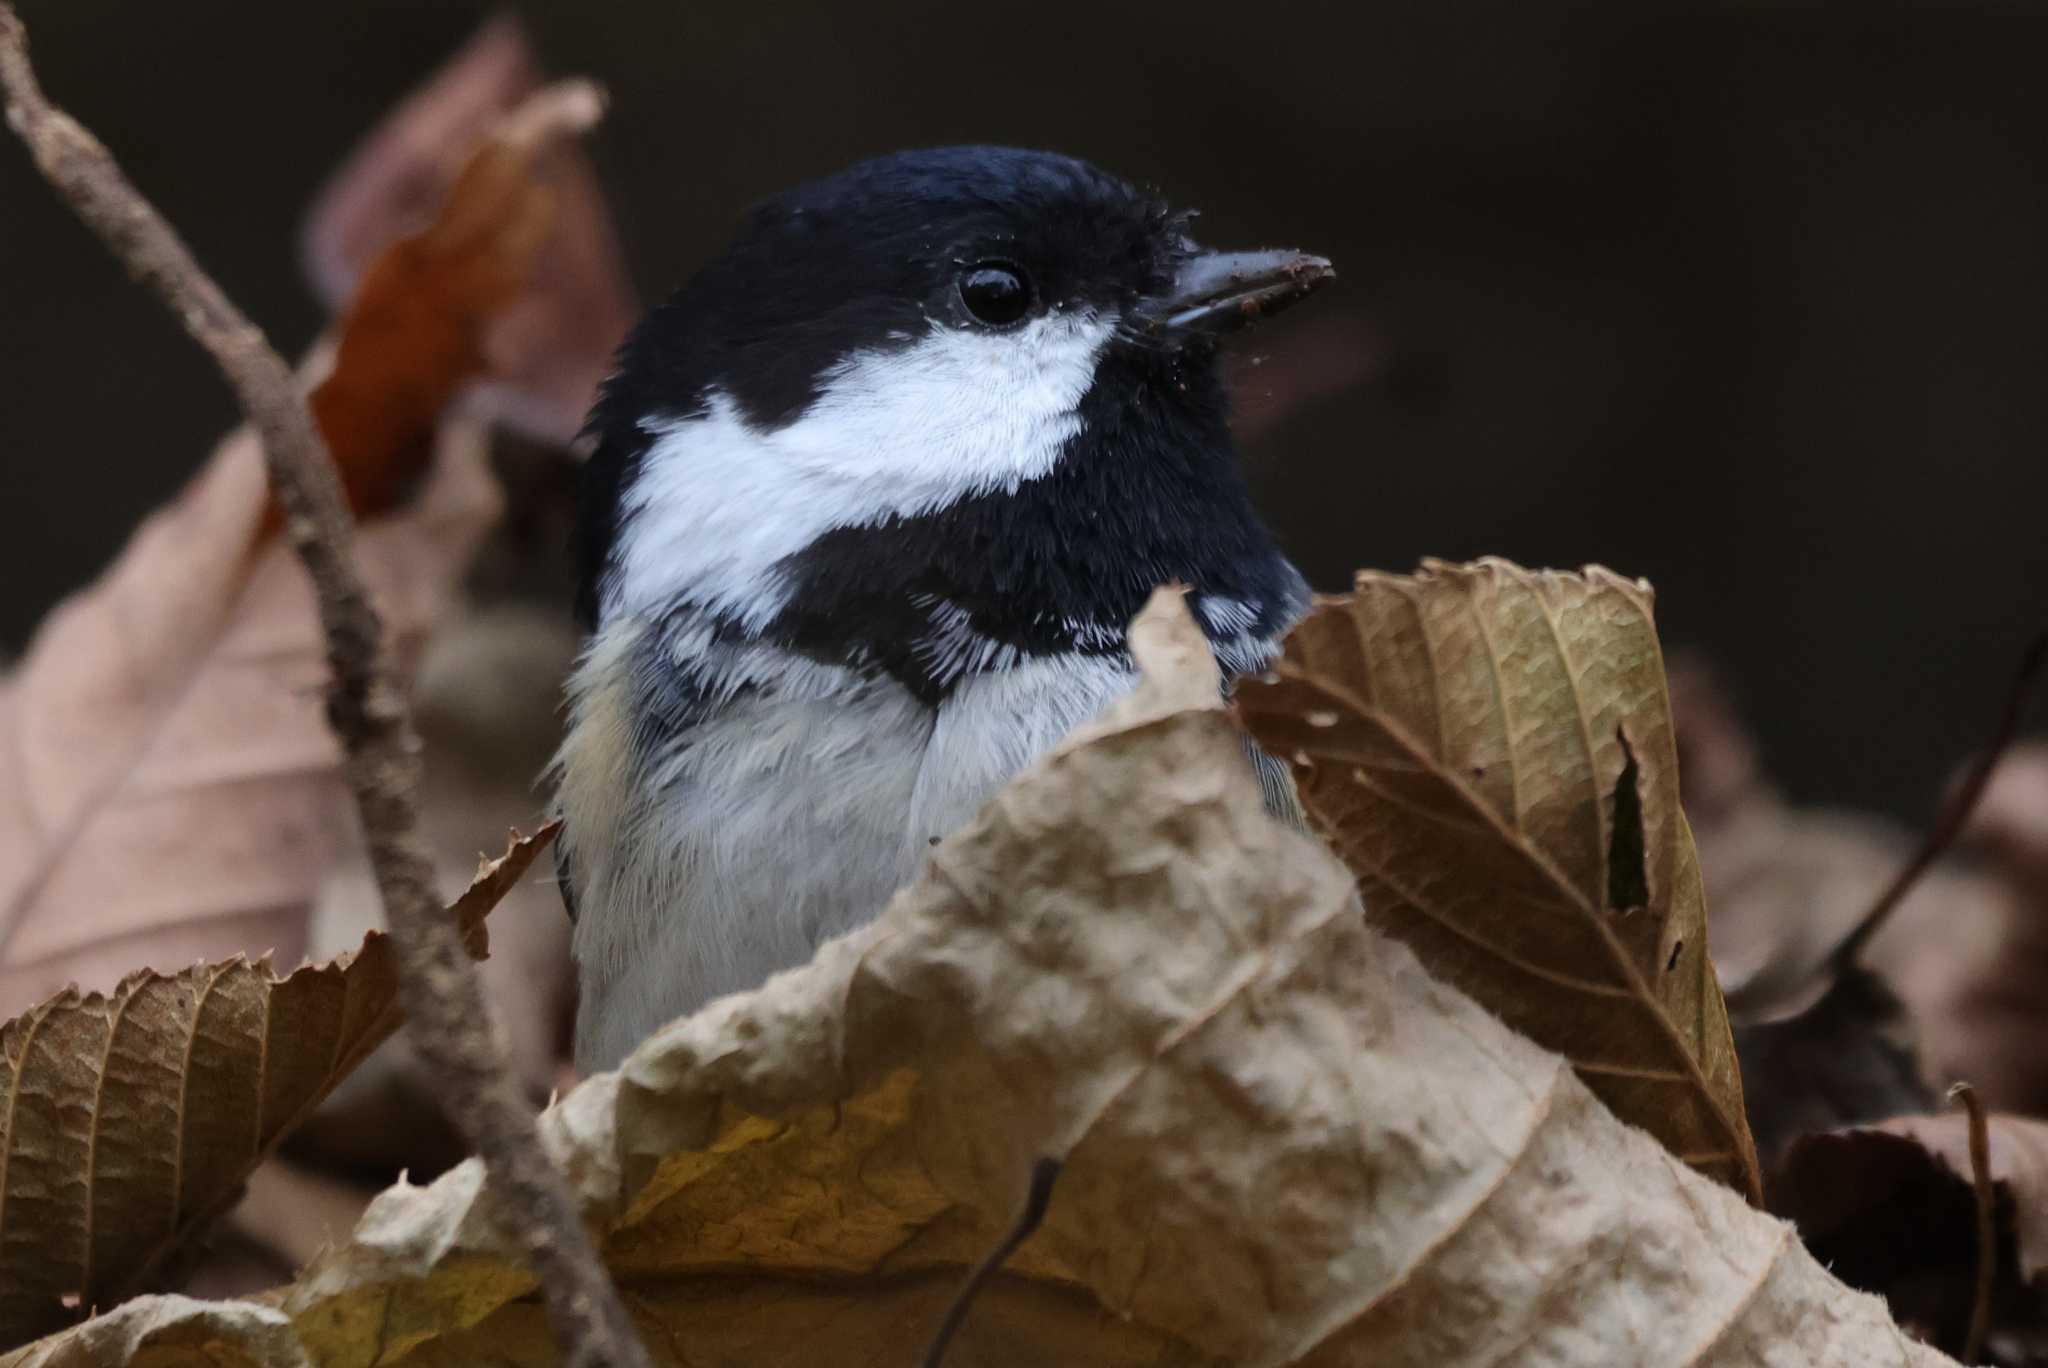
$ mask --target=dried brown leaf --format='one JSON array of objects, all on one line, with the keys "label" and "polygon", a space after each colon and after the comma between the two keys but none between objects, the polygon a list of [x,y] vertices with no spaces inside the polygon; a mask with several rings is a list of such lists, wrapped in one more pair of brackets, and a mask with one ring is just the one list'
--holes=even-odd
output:
[{"label": "dried brown leaf", "polygon": [[[915,1363],[970,1266],[1010,1227],[1038,1157],[1066,1160],[1045,1224],[980,1296],[948,1358],[949,1368],[1045,1363],[1195,1368],[1235,1365],[1665,1365],[1946,1363],[1820,1269],[1789,1232],[1607,1113],[1561,1060],[1516,1035],[1364,924],[1351,876],[1315,843],[1268,818],[1197,628],[1170,598],[1133,631],[1147,683],[1008,787],[872,925],[827,945],[812,963],[669,1027],[549,1112],[542,1123],[659,1362],[703,1368]],[[314,1361],[329,1365],[550,1364],[524,1257],[495,1216],[501,1197],[472,1161],[423,1190],[400,1185],[376,1199],[348,1244],[317,1261],[279,1300]]]},{"label": "dried brown leaf", "polygon": [[[1794,1143],[1770,1179],[1771,1208],[1793,1220],[1814,1251],[1853,1284],[1888,1296],[1897,1315],[1922,1325],[1929,1334],[1951,1344],[1961,1344],[1978,1279],[1974,1204],[1967,1115],[1953,1112],[1895,1117],[1873,1125],[1805,1136]],[[1997,1262],[1992,1340],[2021,1334],[2048,1348],[2048,1121],[1993,1114],[1988,1127],[1990,1170],[1996,1196]]]},{"label": "dried brown leaf", "polygon": [[1245,681],[1238,710],[1265,749],[1290,760],[1310,821],[1357,875],[1371,920],[1414,948],[1426,966],[1538,1041],[1570,1058],[1587,1084],[1620,1116],[1647,1129],[1688,1162],[1760,1201],[1760,1182],[1728,1022],[1707,949],[1706,909],[1696,856],[1680,805],[1672,728],[1649,588],[1594,567],[1581,574],[1526,571],[1500,560],[1458,566],[1431,561],[1414,577],[1362,572],[1351,596],[1324,600],[1294,633],[1268,681]]},{"label": "dried brown leaf", "polygon": [[[258,445],[246,431],[229,439],[179,499],[149,518],[98,582],[51,612],[18,668],[0,684],[0,1014],[12,1015],[74,983],[104,990],[137,965],[181,965],[269,949],[285,964],[304,957],[307,913],[326,874],[357,855],[359,845],[337,748],[322,713],[325,650],[304,573],[277,539],[260,538],[269,492]],[[501,507],[479,429],[450,423],[425,486],[402,514],[364,525],[355,541],[356,556],[401,658],[416,654],[427,631],[444,614],[474,547]]]},{"label": "dried brown leaf", "polygon": [[384,248],[364,273],[342,323],[333,372],[314,391],[309,401],[358,517],[396,508],[428,462],[440,414],[461,387],[489,370],[486,340],[490,327],[524,296],[556,227],[558,199],[555,187],[539,174],[540,159],[558,137],[590,127],[601,111],[601,98],[589,85],[572,82],[543,90],[503,118],[471,156],[429,226]]},{"label": "dried brown leaf", "polygon": [[[167,1254],[234,1201],[254,1167],[341,1079],[397,1028],[396,963],[388,937],[373,933],[356,954],[278,977],[267,962],[237,958],[170,973],[138,971],[106,994],[67,990],[0,1027],[0,1344],[15,1345],[68,1320],[77,1310],[111,1303],[149,1277]],[[483,953],[485,917],[553,838],[552,825],[484,864],[451,912]]]},{"label": "dried brown leaf", "polygon": [[[2048,1121],[2000,1115],[1989,1118],[1990,1176],[2013,1197],[2015,1252],[2021,1276],[2030,1283],[2048,1272]],[[1910,1140],[1957,1175],[1967,1188],[1972,1172],[1968,1149],[1968,1116],[1953,1112],[1896,1118],[1880,1123],[1875,1129]]]},{"label": "dried brown leaf", "polygon": [[1768,1173],[1797,1137],[1933,1107],[1935,1095],[1927,1083],[1914,1024],[1906,1008],[1882,978],[1858,964],[1837,975],[1821,995],[1787,1018],[1747,1022],[1735,1016],[1734,1037],[1742,1068],[1749,1119],[1761,1159]]},{"label": "dried brown leaf", "polygon": [[[586,154],[575,144],[557,143],[543,150],[527,172],[552,201],[552,226],[520,292],[478,323],[477,341],[495,385],[490,392],[490,414],[558,444],[566,444],[579,429],[614,349],[638,312],[606,202]],[[363,274],[394,239],[419,232],[443,204],[473,150],[544,83],[526,35],[515,19],[503,16],[486,23],[468,45],[389,115],[324,186],[309,217],[305,252],[316,286],[336,309],[356,292]]]},{"label": "dried brown leaf", "polygon": [[[2038,742],[2015,750],[1994,773],[1963,839],[1984,855],[1989,878],[2007,912],[1991,953],[1971,963],[1976,973],[1953,983],[1944,1011],[1929,1014],[1926,1033],[1949,1077],[1968,1077],[1992,1106],[2037,1115],[2048,1113],[2048,1004],[2040,986],[2048,980],[2048,743]],[[1910,1000],[1935,993],[1920,977],[1936,971],[1929,948],[1937,935],[1927,928],[1918,939],[1903,939],[1888,947],[1884,962]]]},{"label": "dried brown leaf", "polygon": [[1927,1109],[1947,1080],[1967,1076],[1993,1109],[2029,1113],[2048,1110],[2048,1052],[2039,1047],[2048,1018],[2038,986],[2048,969],[2048,746],[2018,747],[1994,772],[1962,839],[1986,859],[1943,859],[1916,884],[1859,955],[1861,981],[1836,980],[1837,951],[1913,853],[1912,833],[1875,817],[1843,810],[1795,807],[1771,784],[1734,709],[1710,673],[1697,663],[1675,672],[1673,683],[1690,816],[1711,906],[1711,938],[1743,1062],[1747,1108],[1767,1167],[1784,1141],[1806,1131],[1831,1129]]}]

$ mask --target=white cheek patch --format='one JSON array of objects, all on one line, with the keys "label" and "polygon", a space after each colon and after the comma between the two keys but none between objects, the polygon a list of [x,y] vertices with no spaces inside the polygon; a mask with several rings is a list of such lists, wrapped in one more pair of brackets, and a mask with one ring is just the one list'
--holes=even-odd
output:
[{"label": "white cheek patch", "polygon": [[633,519],[606,595],[607,614],[655,612],[685,598],[716,609],[757,630],[785,606],[790,590],[775,577],[776,564],[834,529],[929,513],[973,495],[1009,490],[1051,472],[1066,444],[1082,430],[1077,408],[1093,381],[1098,358],[1116,323],[1109,315],[1064,314],[1037,319],[1015,332],[992,334],[945,328],[901,351],[855,353],[831,368],[818,398],[796,421],[773,431],[748,426],[728,395],[712,393],[703,416],[643,424],[655,439],[622,503],[621,517]]}]

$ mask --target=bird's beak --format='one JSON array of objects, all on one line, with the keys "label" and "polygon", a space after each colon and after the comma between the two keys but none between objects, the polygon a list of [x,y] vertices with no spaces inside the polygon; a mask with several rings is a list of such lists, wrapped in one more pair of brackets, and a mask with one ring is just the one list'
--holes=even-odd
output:
[{"label": "bird's beak", "polygon": [[1215,335],[1234,331],[1302,299],[1336,275],[1330,262],[1324,258],[1287,249],[1246,252],[1203,252],[1189,259],[1181,268],[1168,295],[1148,311],[1155,328],[1161,331]]}]

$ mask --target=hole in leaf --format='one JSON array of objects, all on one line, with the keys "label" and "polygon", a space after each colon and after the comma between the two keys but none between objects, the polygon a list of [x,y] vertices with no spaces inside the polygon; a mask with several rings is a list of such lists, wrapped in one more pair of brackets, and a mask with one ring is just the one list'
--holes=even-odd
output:
[{"label": "hole in leaf", "polygon": [[1680,939],[1674,943],[1665,967],[1665,972],[1670,973],[1676,968],[1685,945],[1684,939]]},{"label": "hole in leaf", "polygon": [[1616,909],[1641,908],[1649,903],[1646,862],[1646,842],[1639,782],[1639,765],[1623,728],[1617,727],[1617,737],[1624,751],[1625,763],[1614,790],[1610,843],[1608,855],[1608,907]]}]

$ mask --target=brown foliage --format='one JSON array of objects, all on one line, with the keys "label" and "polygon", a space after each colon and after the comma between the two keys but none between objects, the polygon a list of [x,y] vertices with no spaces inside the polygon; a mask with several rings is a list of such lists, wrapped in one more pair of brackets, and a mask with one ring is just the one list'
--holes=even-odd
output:
[{"label": "brown foliage", "polygon": [[526,293],[555,228],[557,192],[535,169],[555,138],[595,122],[600,106],[594,89],[570,84],[545,95],[491,131],[450,188],[436,216],[424,230],[394,242],[364,272],[343,321],[334,370],[309,400],[359,517],[395,508],[425,466],[441,413],[462,386],[487,373],[486,330]]},{"label": "brown foliage", "polygon": [[[267,959],[198,964],[179,972],[137,971],[107,994],[67,990],[0,1027],[0,1306],[0,1344],[15,1345],[147,1283],[164,1257],[233,1201],[258,1161],[398,1026],[396,961],[389,937],[373,932],[356,954],[277,977]],[[503,856],[482,863],[468,891],[449,910],[477,955],[484,953],[483,919],[553,839],[552,825],[531,838],[514,838]]]},{"label": "brown foliage", "polygon": [[1571,1059],[1589,1086],[1620,1115],[1648,1129],[1689,1162],[1759,1200],[1762,1193],[1729,1028],[1706,945],[1706,907],[1690,834],[1679,806],[1676,755],[1648,588],[1595,568],[1579,575],[1524,571],[1499,560],[1464,566],[1431,563],[1416,577],[1361,573],[1351,596],[1323,600],[1291,637],[1269,680],[1241,685],[1239,708],[1255,738],[1291,762],[1310,821],[1358,876],[1370,918],[1414,949],[1431,970],[1475,997],[1513,1026]]},{"label": "brown foliage", "polygon": [[[1940,1343],[1960,1344],[1979,1280],[1968,1117],[1960,1112],[1896,1117],[1870,1126],[1804,1136],[1792,1144],[1770,1187],[1773,1208],[1795,1221],[1808,1244],[1852,1283],[1885,1293],[1899,1319]],[[2048,1351],[2048,1122],[1994,1114],[1988,1126],[1990,1170],[1995,1196],[1995,1267],[1990,1277],[1994,1311],[1992,1344],[2001,1361],[2035,1361]]]}]

